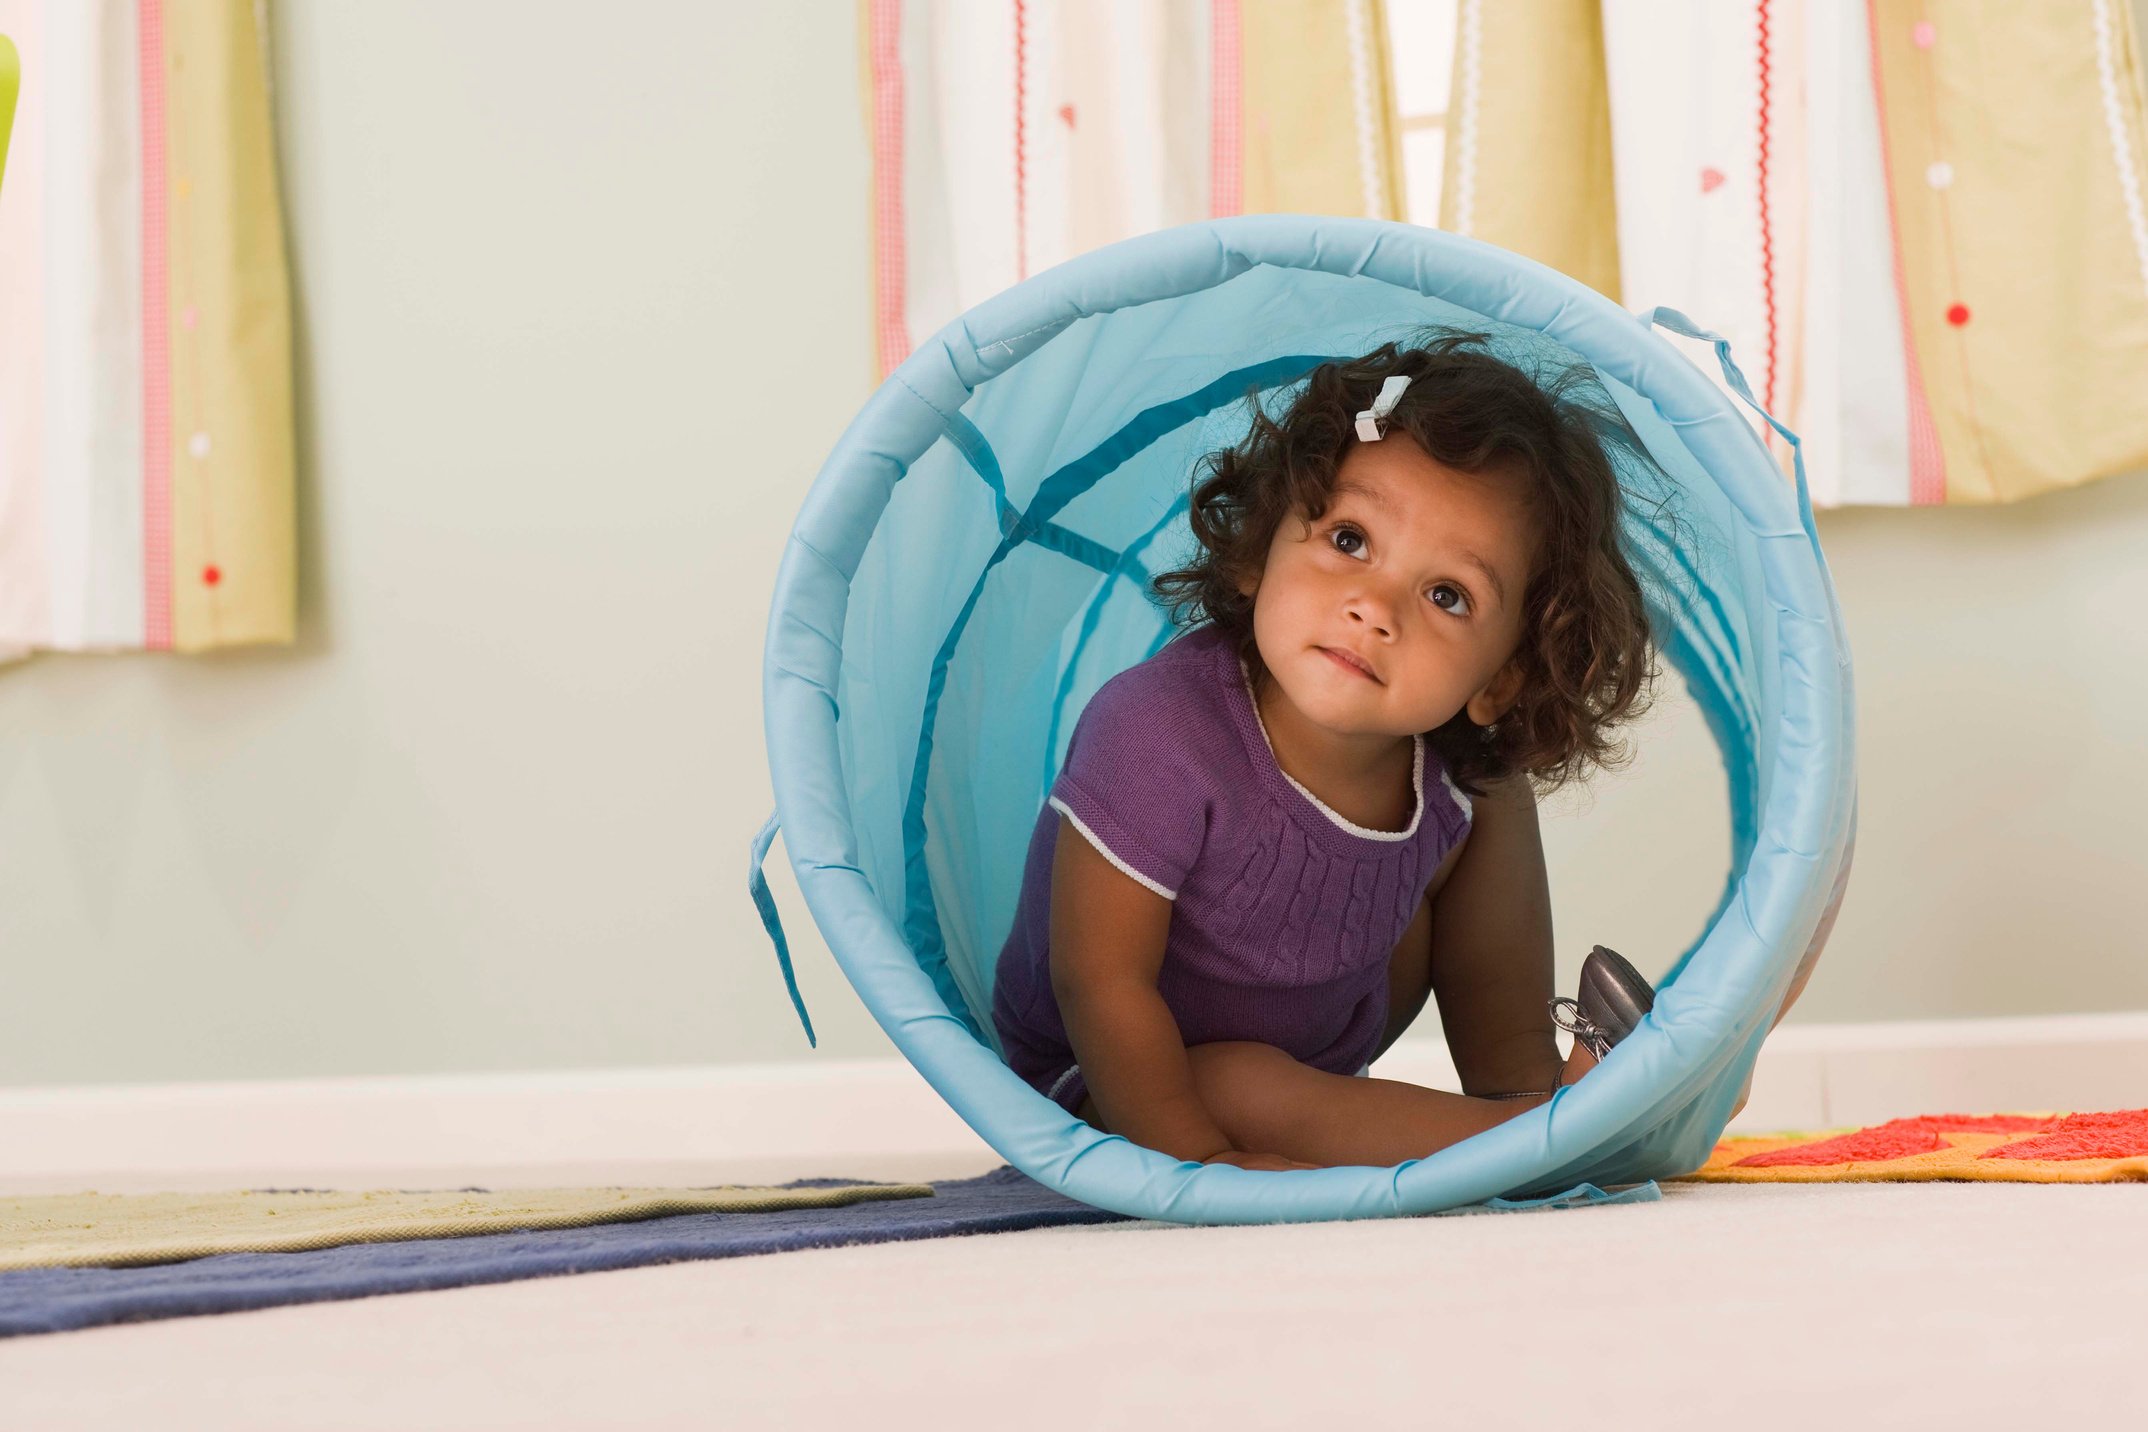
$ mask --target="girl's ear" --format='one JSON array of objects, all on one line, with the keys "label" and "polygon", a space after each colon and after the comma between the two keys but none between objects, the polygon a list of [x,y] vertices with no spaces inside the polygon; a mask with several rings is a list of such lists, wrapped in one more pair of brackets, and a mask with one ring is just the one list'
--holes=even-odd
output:
[{"label": "girl's ear", "polygon": [[1506,714],[1518,698],[1524,676],[1520,660],[1516,658],[1507,662],[1485,687],[1468,700],[1465,709],[1471,721],[1480,726],[1490,726]]}]

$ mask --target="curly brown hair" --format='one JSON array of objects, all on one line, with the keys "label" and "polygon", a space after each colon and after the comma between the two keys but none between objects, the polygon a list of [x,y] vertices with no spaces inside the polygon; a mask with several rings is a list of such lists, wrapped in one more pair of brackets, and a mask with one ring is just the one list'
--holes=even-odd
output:
[{"label": "curly brown hair", "polygon": [[1356,441],[1354,420],[1392,374],[1413,379],[1388,423],[1446,466],[1522,484],[1537,533],[1537,556],[1523,602],[1522,689],[1512,708],[1491,726],[1477,726],[1464,710],[1425,737],[1463,790],[1481,795],[1484,783],[1524,771],[1542,793],[1631,759],[1627,743],[1610,739],[1613,727],[1646,711],[1658,672],[1642,590],[1621,546],[1623,496],[1611,449],[1648,462],[1646,449],[1586,363],[1550,363],[1532,375],[1480,347],[1491,335],[1434,329],[1405,344],[1389,343],[1359,358],[1319,364],[1279,421],[1251,393],[1252,427],[1240,444],[1205,456],[1196,469],[1188,518],[1200,551],[1191,564],[1153,576],[1150,586],[1181,628],[1210,622],[1231,636],[1257,683],[1265,673],[1254,638],[1254,599],[1242,589],[1259,581],[1277,527],[1299,510],[1315,522],[1326,512],[1343,458]]}]

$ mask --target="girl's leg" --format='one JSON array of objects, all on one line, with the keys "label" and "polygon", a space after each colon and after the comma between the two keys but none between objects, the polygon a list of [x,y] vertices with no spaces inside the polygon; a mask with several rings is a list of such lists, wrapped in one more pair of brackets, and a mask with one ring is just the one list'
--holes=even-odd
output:
[{"label": "girl's leg", "polygon": [[[1545,1102],[1549,1096],[1519,1099],[1480,1099],[1391,1080],[1333,1074],[1311,1068],[1273,1046],[1250,1041],[1194,1045],[1188,1051],[1197,1090],[1204,1104],[1236,1148],[1322,1165],[1391,1165],[1424,1156],[1486,1130]],[[1565,1065],[1564,1082],[1571,1084],[1597,1061],[1578,1045]]]}]

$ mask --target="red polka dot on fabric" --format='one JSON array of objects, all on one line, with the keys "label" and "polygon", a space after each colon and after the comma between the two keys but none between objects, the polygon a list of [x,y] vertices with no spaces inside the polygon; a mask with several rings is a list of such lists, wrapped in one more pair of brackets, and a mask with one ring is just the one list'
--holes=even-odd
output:
[{"label": "red polka dot on fabric", "polygon": [[220,583],[222,576],[220,568],[214,565],[207,565],[202,572],[202,580],[205,585],[214,586]]},{"label": "red polka dot on fabric", "polygon": [[1911,39],[1914,46],[1921,50],[1930,50],[1936,41],[1936,27],[1930,20],[1916,22],[1911,31]]},{"label": "red polka dot on fabric", "polygon": [[1961,326],[1968,323],[1971,315],[1968,307],[1963,304],[1957,303],[1950,306],[1946,312],[1946,318],[1949,323],[1955,326]]}]

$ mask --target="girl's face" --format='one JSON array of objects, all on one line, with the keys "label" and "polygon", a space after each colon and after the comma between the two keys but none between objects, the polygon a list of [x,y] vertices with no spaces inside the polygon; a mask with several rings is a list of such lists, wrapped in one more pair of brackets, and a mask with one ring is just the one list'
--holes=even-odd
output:
[{"label": "girl's face", "polygon": [[[1315,523],[1299,512],[1278,527],[1255,593],[1254,629],[1260,655],[1283,694],[1311,723],[1336,735],[1387,738],[1434,730],[1465,708],[1477,724],[1491,724],[1518,695],[1521,674],[1512,659],[1522,632],[1522,602],[1531,570],[1535,537],[1525,506],[1509,481],[1461,472],[1434,460],[1409,435],[1394,429],[1378,443],[1354,442],[1342,461],[1329,510]],[[1371,671],[1367,676],[1329,653],[1355,654]]]}]

